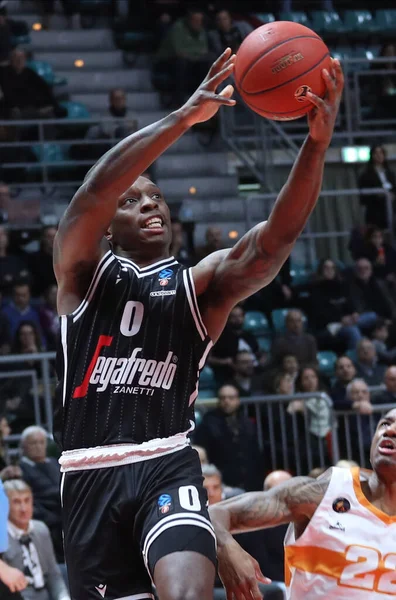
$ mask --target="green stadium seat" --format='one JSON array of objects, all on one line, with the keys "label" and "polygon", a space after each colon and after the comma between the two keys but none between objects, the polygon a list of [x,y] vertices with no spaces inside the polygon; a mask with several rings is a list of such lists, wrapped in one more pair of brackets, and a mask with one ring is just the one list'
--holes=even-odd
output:
[{"label": "green stadium seat", "polygon": [[62,145],[55,143],[49,142],[42,144],[36,144],[32,146],[32,150],[34,154],[39,162],[53,163],[58,162],[63,162],[66,158],[64,148]]},{"label": "green stadium seat", "polygon": [[244,330],[248,331],[256,335],[264,335],[269,333],[270,329],[268,321],[266,317],[262,312],[258,311],[249,311],[245,313]]},{"label": "green stadium seat", "polygon": [[396,34],[396,9],[381,9],[376,11],[375,16],[375,21],[380,30],[385,33],[390,34],[388,33]]},{"label": "green stadium seat", "polygon": [[200,390],[206,390],[215,388],[216,385],[213,371],[210,366],[206,365],[202,370],[200,374],[199,387]]},{"label": "green stadium seat", "polygon": [[117,47],[123,50],[134,50],[138,49],[142,47],[150,47],[154,41],[154,35],[148,32],[140,31],[126,31],[122,32],[116,32],[114,35],[114,40]]},{"label": "green stadium seat", "polygon": [[344,22],[346,29],[349,33],[365,33],[365,34],[378,32],[379,28],[370,11],[366,10],[346,10],[344,16]]},{"label": "green stadium seat", "polygon": [[216,392],[214,388],[203,389],[199,388],[198,396],[198,400],[200,400],[216,398]]},{"label": "green stadium seat", "polygon": [[318,33],[341,33],[345,32],[345,27],[338,13],[336,12],[329,12],[321,10],[317,10],[312,12],[312,26],[314,31]]},{"label": "green stadium seat", "polygon": [[353,58],[353,51],[351,47],[346,45],[344,46],[337,46],[331,53],[332,57],[336,58],[342,61],[349,58]]},{"label": "green stadium seat", "polygon": [[256,13],[251,16],[253,16],[262,22],[263,24],[270,23],[274,22],[276,20],[274,14],[272,13]]},{"label": "green stadium seat", "polygon": [[366,70],[370,69],[370,63],[366,60],[372,60],[376,56],[371,47],[368,49],[364,47],[359,46],[354,49],[353,53],[353,57],[363,59],[361,63],[357,63],[353,64],[353,70],[358,71]]},{"label": "green stadium seat", "polygon": [[62,85],[68,82],[65,78],[56,76],[53,71],[52,67],[48,62],[42,61],[31,60],[27,62],[27,66],[33,70],[45,80],[50,86]]},{"label": "green stadium seat", "polygon": [[357,359],[357,353],[355,349],[351,349],[346,352],[346,356],[348,356],[351,360],[355,362]]},{"label": "green stadium seat", "polygon": [[[276,309],[272,311],[271,316],[273,325],[276,333],[283,333],[285,330],[285,322],[286,314],[291,310],[299,310],[301,309],[285,308],[280,309]],[[304,325],[307,321],[307,320],[305,315],[303,314]]]},{"label": "green stadium seat", "polygon": [[67,109],[67,117],[70,119],[87,119],[91,118],[91,114],[85,105],[81,103],[69,101],[65,101],[60,104]]},{"label": "green stadium seat", "polygon": [[306,12],[300,11],[288,11],[280,13],[280,21],[290,21],[304,25],[304,26],[312,28],[311,22]]},{"label": "green stadium seat", "polygon": [[14,47],[18,46],[27,45],[31,43],[31,39],[29,34],[21,34],[19,35],[13,35],[11,40],[12,42],[12,46]]},{"label": "green stadium seat", "polygon": [[311,273],[309,270],[304,267],[296,265],[291,267],[290,272],[293,282],[294,285],[297,285],[305,283],[309,280]]},{"label": "green stadium seat", "polygon": [[260,350],[264,352],[268,352],[269,353],[271,349],[272,341],[269,337],[265,336],[257,336],[257,339]]},{"label": "green stadium seat", "polygon": [[321,351],[317,353],[317,358],[320,372],[324,374],[329,376],[333,375],[336,361],[337,360],[337,356],[334,352],[330,351]]}]

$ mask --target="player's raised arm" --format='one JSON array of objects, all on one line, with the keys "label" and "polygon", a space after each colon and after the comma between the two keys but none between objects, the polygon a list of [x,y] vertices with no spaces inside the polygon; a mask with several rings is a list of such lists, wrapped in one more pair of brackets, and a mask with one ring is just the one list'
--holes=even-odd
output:
[{"label": "player's raised arm", "polygon": [[232,533],[257,530],[290,522],[296,522],[307,523],[322,499],[329,483],[330,470],[324,476],[317,480],[306,477],[296,477],[266,492],[255,492],[247,493],[213,505],[209,510],[217,538],[218,548],[218,568],[219,574],[227,593],[227,600],[234,598],[257,599],[262,597],[258,587],[257,580],[266,583],[270,582],[262,573],[256,560],[243,550],[233,538]]},{"label": "player's raised arm", "polygon": [[216,340],[224,326],[228,313],[236,303],[246,298],[272,281],[289,255],[296,240],[303,230],[319,196],[322,182],[326,150],[330,144],[343,90],[343,74],[339,61],[333,60],[331,73],[325,70],[322,74],[327,86],[327,92],[324,100],[308,92],[308,97],[315,108],[308,114],[309,133],[301,149],[288,178],[276,201],[268,220],[256,226],[250,231],[228,252],[214,254],[195,267],[194,277],[198,295],[206,294],[206,298],[200,300],[202,316],[212,339]]},{"label": "player's raised arm", "polygon": [[102,253],[101,243],[115,214],[121,196],[133,183],[154,161],[158,157],[194,124],[208,120],[216,113],[221,105],[233,106],[236,102],[231,98],[233,91],[232,86],[228,86],[219,93],[216,92],[218,86],[232,73],[235,57],[228,48],[211,67],[206,78],[184,106],[157,122],[127,137],[106,153],[88,173],[83,184],[73,198],[60,223],[55,245],[54,265],[57,278],[61,284],[64,277],[76,271],[80,266],[85,271],[96,264]]}]

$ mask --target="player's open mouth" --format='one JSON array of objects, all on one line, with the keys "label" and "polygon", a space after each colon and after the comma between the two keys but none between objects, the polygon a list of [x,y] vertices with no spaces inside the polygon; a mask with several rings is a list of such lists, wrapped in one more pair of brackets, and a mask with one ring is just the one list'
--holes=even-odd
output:
[{"label": "player's open mouth", "polygon": [[158,217],[151,217],[145,221],[142,227],[144,229],[154,230],[161,231],[163,230],[163,222],[162,218]]},{"label": "player's open mouth", "polygon": [[390,455],[391,454],[396,454],[396,440],[395,440],[388,438],[382,440],[379,445],[379,452],[382,454]]}]

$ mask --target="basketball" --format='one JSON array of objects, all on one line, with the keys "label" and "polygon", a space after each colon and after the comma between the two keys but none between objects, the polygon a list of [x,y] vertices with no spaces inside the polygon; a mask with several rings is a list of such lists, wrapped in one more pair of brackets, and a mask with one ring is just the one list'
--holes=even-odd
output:
[{"label": "basketball", "polygon": [[331,59],[329,51],[322,39],[312,30],[300,24],[286,21],[278,21],[261,26],[248,35],[241,45],[237,53],[234,74],[237,89],[248,107],[258,114],[272,120],[287,121],[297,119],[309,112],[314,106],[306,97],[308,90],[321,97],[325,96],[326,86],[322,76],[322,69],[331,69]]}]

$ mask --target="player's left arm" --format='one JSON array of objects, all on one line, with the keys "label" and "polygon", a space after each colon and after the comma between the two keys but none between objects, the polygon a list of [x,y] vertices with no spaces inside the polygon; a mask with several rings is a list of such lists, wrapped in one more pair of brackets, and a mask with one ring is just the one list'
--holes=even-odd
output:
[{"label": "player's left arm", "polygon": [[303,230],[311,213],[315,206],[321,189],[326,150],[330,144],[341,99],[344,79],[339,60],[333,60],[331,73],[324,69],[322,74],[327,88],[326,98],[322,99],[308,91],[308,98],[315,107],[308,115],[309,133],[301,149],[286,183],[279,194],[268,221],[260,223],[253,228],[230,250],[220,251],[209,256],[195,267],[193,274],[202,315],[210,336],[216,341],[223,328],[229,312],[234,305],[270,283],[276,276],[289,255],[296,240]]}]

